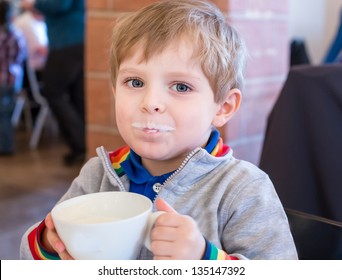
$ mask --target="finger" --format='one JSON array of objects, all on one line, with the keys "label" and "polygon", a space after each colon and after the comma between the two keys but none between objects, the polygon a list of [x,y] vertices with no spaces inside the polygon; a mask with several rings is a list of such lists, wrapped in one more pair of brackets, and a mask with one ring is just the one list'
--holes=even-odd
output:
[{"label": "finger", "polygon": [[174,241],[176,236],[177,236],[178,229],[174,227],[162,226],[155,226],[151,232],[151,241],[170,241],[168,242]]},{"label": "finger", "polygon": [[64,243],[62,242],[56,232],[54,231],[49,230],[47,234],[47,238],[49,242],[55,251],[59,254],[66,250]]},{"label": "finger", "polygon": [[167,213],[163,213],[165,214],[159,216],[156,221],[155,223],[155,227],[161,226],[170,227],[179,227],[189,225],[187,224],[192,223],[188,216],[182,215],[175,212],[169,213],[171,212]]},{"label": "finger", "polygon": [[64,243],[62,241],[57,233],[51,218],[51,215],[50,217],[49,214],[46,217],[45,223],[46,225],[46,237],[48,241],[51,245],[54,250],[58,253],[60,253],[66,250]]},{"label": "finger", "polygon": [[74,260],[74,259],[66,250],[60,253],[59,254],[60,258],[63,260]]},{"label": "finger", "polygon": [[60,253],[64,251],[65,249],[65,247],[63,243],[60,239],[55,229],[51,214],[49,213],[48,213],[45,219],[45,224],[48,230],[47,234],[47,238],[54,250],[58,253]]},{"label": "finger", "polygon": [[159,211],[163,211],[168,212],[177,213],[164,199],[158,198],[157,199],[155,202],[156,209]]},{"label": "finger", "polygon": [[52,230],[48,230],[47,237],[48,240],[54,250],[55,251],[56,251],[62,260],[72,260],[73,258],[67,251],[65,246],[61,239],[59,237],[57,233],[53,228]]},{"label": "finger", "polygon": [[61,239],[59,237],[55,229],[55,228],[51,214],[52,213],[48,213],[45,219],[45,224],[47,228],[48,232],[47,233],[47,238],[52,247],[59,255],[62,260],[72,260],[73,258],[67,251],[65,246]]},{"label": "finger", "polygon": [[54,225],[53,220],[51,214],[52,213],[48,213],[45,218],[45,224],[48,229],[52,229],[51,230],[55,228]]},{"label": "finger", "polygon": [[155,257],[166,257],[171,258],[174,253],[175,248],[175,244],[173,242],[157,241],[153,241],[151,244],[151,248],[153,253]]}]

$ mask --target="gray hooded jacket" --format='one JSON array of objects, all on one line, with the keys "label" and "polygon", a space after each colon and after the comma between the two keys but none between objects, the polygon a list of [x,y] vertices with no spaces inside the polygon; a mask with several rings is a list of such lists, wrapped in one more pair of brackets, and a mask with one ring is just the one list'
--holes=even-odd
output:
[{"label": "gray hooded jacket", "polygon": [[[231,150],[223,157],[213,157],[204,149],[198,148],[189,155],[174,174],[163,184],[157,196],[167,201],[179,214],[191,216],[197,223],[204,237],[216,246],[231,255],[241,259],[297,259],[297,253],[285,213],[272,183],[267,175],[253,164],[234,158]],[[126,175],[119,178],[113,169],[107,151],[102,147],[97,149],[98,156],[91,159],[85,164],[67,192],[63,196],[60,201],[84,194],[95,192],[110,191],[129,191],[130,182]],[[28,246],[27,236],[35,225],[23,235],[21,247],[21,259],[33,259]],[[152,259],[153,255],[146,248],[142,248],[138,259]]]}]

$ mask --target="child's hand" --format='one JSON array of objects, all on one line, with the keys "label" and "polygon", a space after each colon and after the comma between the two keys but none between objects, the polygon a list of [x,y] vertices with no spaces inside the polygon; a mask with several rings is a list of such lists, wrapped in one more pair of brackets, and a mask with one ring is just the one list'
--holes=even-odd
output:
[{"label": "child's hand", "polygon": [[46,227],[43,233],[42,240],[43,245],[46,249],[57,252],[62,260],[69,260],[73,259],[66,250],[64,243],[62,242],[57,233],[50,213],[46,216],[45,221],[45,223]]},{"label": "child's hand", "polygon": [[162,260],[175,259],[201,259],[204,253],[205,247],[205,240],[198,228],[196,223],[191,217],[179,214],[169,205],[163,199],[157,199],[155,203],[157,210],[168,212],[161,215],[156,221],[153,229],[151,233],[151,248],[154,255],[154,259]]}]

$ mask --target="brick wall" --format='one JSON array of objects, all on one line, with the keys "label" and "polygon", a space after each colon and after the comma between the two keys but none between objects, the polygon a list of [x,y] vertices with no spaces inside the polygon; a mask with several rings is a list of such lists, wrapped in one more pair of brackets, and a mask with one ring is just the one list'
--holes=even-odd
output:
[{"label": "brick wall", "polygon": [[229,7],[228,18],[245,39],[250,55],[247,66],[245,87],[243,91],[243,95],[242,106],[237,114],[225,128],[225,140],[233,149],[236,157],[248,160],[258,165],[258,163],[263,141],[263,137],[266,125],[267,117],[277,97],[288,72],[289,51],[288,18],[288,0],[229,0]]},{"label": "brick wall", "polygon": [[[287,27],[288,1],[284,0],[212,0],[226,14],[228,20],[235,26],[245,39],[250,55],[247,68],[246,83],[243,93],[243,103],[238,113],[222,131],[226,143],[233,147],[236,156],[257,164],[259,158],[267,116],[279,92],[288,70],[288,32]],[[133,11],[155,1],[151,0],[87,0],[87,9],[86,70],[87,127],[88,156],[94,155],[96,146],[103,145],[110,150],[118,148],[123,142],[116,129],[114,107],[114,100],[111,93],[108,58],[108,49],[113,21],[120,13]]]}]

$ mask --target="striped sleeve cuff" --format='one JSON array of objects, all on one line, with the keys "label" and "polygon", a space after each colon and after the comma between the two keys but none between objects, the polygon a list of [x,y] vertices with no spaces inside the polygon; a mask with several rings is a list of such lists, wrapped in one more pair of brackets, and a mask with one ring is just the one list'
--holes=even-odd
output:
[{"label": "striped sleeve cuff", "polygon": [[37,227],[32,230],[28,236],[28,241],[30,250],[32,255],[35,260],[59,260],[60,258],[58,254],[54,252],[51,252],[47,250],[42,246],[41,241],[41,237],[42,233],[45,228],[45,220],[43,220]]},{"label": "striped sleeve cuff", "polygon": [[237,260],[237,258],[232,256],[230,256],[225,252],[223,250],[219,249],[206,239],[205,238],[206,246],[205,252],[202,258],[202,260]]}]

